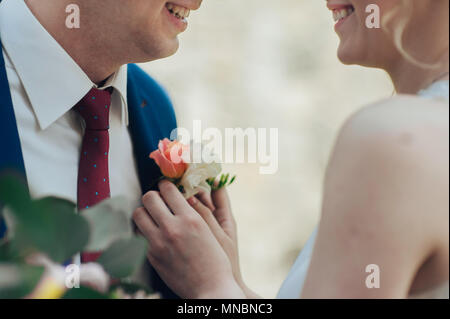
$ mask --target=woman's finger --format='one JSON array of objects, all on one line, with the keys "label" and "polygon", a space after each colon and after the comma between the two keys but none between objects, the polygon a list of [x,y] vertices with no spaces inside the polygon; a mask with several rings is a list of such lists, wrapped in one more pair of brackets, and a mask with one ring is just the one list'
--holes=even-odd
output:
[{"label": "woman's finger", "polygon": [[231,212],[231,207],[228,195],[225,186],[223,188],[213,191],[211,195],[215,208],[214,214],[218,222],[222,227],[228,222],[234,223],[234,218]]},{"label": "woman's finger", "polygon": [[215,209],[216,209],[214,205],[212,199],[211,194],[210,192],[200,191],[196,196],[202,203],[204,205],[209,208],[213,213]]},{"label": "woman's finger", "polygon": [[223,231],[210,209],[194,196],[188,199],[188,202],[197,212],[203,219],[206,222],[216,238],[221,238],[219,237],[223,235]]},{"label": "woman's finger", "polygon": [[161,226],[169,222],[170,218],[174,218],[172,214],[159,193],[155,191],[150,191],[143,196],[142,201],[146,209],[158,226]]}]

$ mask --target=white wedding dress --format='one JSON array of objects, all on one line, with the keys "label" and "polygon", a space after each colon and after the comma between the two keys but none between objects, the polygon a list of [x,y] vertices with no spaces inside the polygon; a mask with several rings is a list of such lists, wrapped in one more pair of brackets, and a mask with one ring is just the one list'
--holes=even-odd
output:
[{"label": "white wedding dress", "polygon": [[[300,297],[306,276],[311,258],[317,233],[317,228],[316,228],[305,245],[278,293],[277,298],[282,299],[296,299]],[[425,90],[420,91],[418,95],[425,98],[440,99],[449,103],[449,80],[444,81],[440,81],[433,84]],[[415,295],[409,297],[411,298],[423,298],[427,299],[430,298],[449,299],[449,281],[440,286],[420,294],[421,295]]]}]

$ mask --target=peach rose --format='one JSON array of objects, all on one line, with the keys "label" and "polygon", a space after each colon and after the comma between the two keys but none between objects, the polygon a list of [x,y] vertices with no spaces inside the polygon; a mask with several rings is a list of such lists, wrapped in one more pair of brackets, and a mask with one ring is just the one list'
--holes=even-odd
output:
[{"label": "peach rose", "polygon": [[184,152],[188,151],[188,146],[184,145],[177,141],[171,141],[166,138],[159,142],[158,149],[154,151],[150,154],[150,158],[152,158],[160,168],[161,171],[164,176],[170,178],[177,179],[182,177],[188,166],[183,160],[182,156]]}]

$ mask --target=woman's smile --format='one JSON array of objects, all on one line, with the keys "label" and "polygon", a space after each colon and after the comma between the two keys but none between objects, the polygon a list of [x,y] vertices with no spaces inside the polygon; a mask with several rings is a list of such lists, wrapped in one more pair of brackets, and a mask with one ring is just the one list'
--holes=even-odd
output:
[{"label": "woman's smile", "polygon": [[329,1],[327,2],[327,6],[332,12],[333,18],[336,23],[335,28],[335,30],[346,21],[348,17],[349,17],[354,13],[355,9],[353,5],[348,1],[344,0],[340,0],[338,1]]},{"label": "woman's smile", "polygon": [[341,25],[354,13],[354,8],[351,6],[349,6],[344,8],[336,10],[333,10],[333,16],[335,23],[336,21],[335,28],[336,30]]}]

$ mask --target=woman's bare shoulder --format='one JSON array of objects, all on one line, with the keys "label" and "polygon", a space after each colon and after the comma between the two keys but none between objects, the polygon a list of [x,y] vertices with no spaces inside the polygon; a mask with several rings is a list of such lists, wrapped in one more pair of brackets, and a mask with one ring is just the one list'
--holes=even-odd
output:
[{"label": "woman's bare shoulder", "polygon": [[392,153],[387,155],[399,155],[403,153],[408,156],[419,155],[420,160],[427,158],[432,161],[441,159],[448,161],[449,137],[449,104],[437,100],[425,99],[412,96],[398,96],[396,97],[380,101],[367,106],[353,114],[346,122],[340,132],[336,146],[346,145],[361,146],[360,151],[371,149],[372,151]]},{"label": "woman's bare shoulder", "polygon": [[[418,264],[437,251],[448,251],[448,193],[449,189],[448,172],[448,104],[405,96],[400,96],[372,104],[355,113],[344,125],[337,139],[327,170],[325,179],[321,219],[314,253],[308,277],[319,276],[318,269],[329,260],[333,260],[333,267],[326,268],[332,278],[339,278],[334,269],[356,269],[360,271],[373,261],[383,269],[385,282],[398,282],[401,277],[405,285],[403,290],[397,285],[385,285],[381,292],[396,297],[404,295],[417,271]],[[348,285],[342,281],[343,292],[348,292]],[[314,286],[307,280],[305,290]],[[320,279],[324,280],[322,271]]]},{"label": "woman's bare shoulder", "polygon": [[443,137],[448,136],[449,120],[449,107],[448,103],[438,100],[428,99],[407,95],[400,95],[395,97],[379,101],[362,108],[351,116],[343,127],[343,132],[349,127],[356,129],[355,133],[380,134],[393,134],[401,132],[407,132],[426,135],[433,137],[437,134]]},{"label": "woman's bare shoulder", "polygon": [[[448,105],[442,102],[406,96],[401,96],[378,102],[368,106],[355,113],[344,125],[338,137],[328,167],[325,187],[329,189],[336,189],[339,184],[347,187],[340,187],[341,191],[352,190],[353,195],[360,192],[363,197],[367,194],[372,194],[384,199],[390,198],[389,205],[397,205],[395,198],[410,198],[430,206],[444,208],[448,205],[448,195],[449,151],[449,116]],[[405,213],[409,215],[412,211],[405,201]],[[448,214],[448,210],[444,213],[445,209],[434,209],[441,214]],[[379,213],[388,212],[386,207]],[[364,203],[364,205],[373,205],[373,203]],[[391,197],[391,193],[399,196]]]}]

